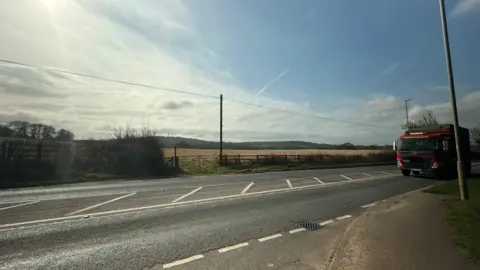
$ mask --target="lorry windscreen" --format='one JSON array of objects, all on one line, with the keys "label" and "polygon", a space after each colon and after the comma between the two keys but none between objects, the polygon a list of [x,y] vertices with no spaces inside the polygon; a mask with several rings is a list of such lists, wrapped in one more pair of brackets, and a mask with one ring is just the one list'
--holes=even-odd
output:
[{"label": "lorry windscreen", "polygon": [[400,138],[398,141],[398,151],[433,151],[436,149],[437,145],[437,140],[432,138]]}]

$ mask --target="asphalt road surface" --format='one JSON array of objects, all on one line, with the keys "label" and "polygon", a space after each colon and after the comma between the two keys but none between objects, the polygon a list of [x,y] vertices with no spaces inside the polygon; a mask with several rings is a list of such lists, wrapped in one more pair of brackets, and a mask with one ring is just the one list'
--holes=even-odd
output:
[{"label": "asphalt road surface", "polygon": [[[261,269],[274,267],[296,261],[301,254],[308,254],[304,249],[329,252],[328,235],[342,235],[334,231],[349,218],[370,204],[403,193],[431,185],[436,180],[401,176],[394,166],[368,167],[281,172],[243,175],[232,175],[129,181],[113,181],[0,191],[0,269],[166,269],[209,269],[214,268]],[[318,235],[323,235],[324,242],[318,243]],[[310,231],[308,226],[315,226],[315,230]],[[298,264],[293,269],[301,269]]]}]

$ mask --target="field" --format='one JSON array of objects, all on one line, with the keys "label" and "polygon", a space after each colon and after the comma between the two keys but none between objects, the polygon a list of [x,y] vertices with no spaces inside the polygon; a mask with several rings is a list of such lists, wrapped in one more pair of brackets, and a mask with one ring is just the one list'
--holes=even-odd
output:
[{"label": "field", "polygon": [[[299,149],[285,150],[281,149],[263,150],[238,150],[224,149],[223,152],[224,155],[238,155],[242,156],[261,155],[323,155],[342,156],[365,155],[383,153],[388,152],[392,152],[387,150],[334,150],[324,149]],[[177,148],[177,156],[182,157],[187,157],[202,156],[204,157],[213,156],[211,157],[218,156],[220,150],[216,149],[197,149]],[[164,148],[164,153],[165,157],[172,157],[174,154],[174,148]]]}]

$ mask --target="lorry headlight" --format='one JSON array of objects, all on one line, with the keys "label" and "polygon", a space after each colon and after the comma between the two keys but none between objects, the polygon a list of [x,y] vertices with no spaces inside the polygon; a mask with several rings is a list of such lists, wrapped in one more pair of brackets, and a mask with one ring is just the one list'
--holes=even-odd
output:
[{"label": "lorry headlight", "polygon": [[401,160],[397,160],[397,165],[399,168],[403,168],[403,164],[402,164]]}]

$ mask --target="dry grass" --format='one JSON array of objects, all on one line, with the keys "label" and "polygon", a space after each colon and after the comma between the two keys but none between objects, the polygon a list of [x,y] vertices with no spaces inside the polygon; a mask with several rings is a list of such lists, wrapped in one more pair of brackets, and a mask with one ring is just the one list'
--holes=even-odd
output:
[{"label": "dry grass", "polygon": [[[333,150],[311,149],[303,149],[281,150],[274,150],[225,150],[222,152],[226,155],[239,155],[243,156],[254,155],[321,155],[342,155],[346,156],[359,155],[363,155],[392,152],[388,150]],[[220,153],[218,149],[177,149],[177,156],[181,157],[194,156],[216,156]],[[174,155],[174,148],[165,148],[164,151],[165,157],[170,157]]]}]

